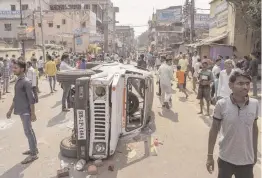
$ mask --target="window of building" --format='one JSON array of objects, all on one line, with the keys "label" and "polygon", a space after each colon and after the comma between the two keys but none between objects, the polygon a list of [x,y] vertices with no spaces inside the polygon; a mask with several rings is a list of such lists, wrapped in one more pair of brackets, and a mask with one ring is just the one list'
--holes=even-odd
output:
[{"label": "window of building", "polygon": [[90,5],[89,4],[85,4],[84,7],[84,9],[90,9]]},{"label": "window of building", "polygon": [[53,23],[51,22],[48,23],[49,27],[53,27]]},{"label": "window of building", "polygon": [[66,23],[66,19],[62,19],[62,24],[65,25]]},{"label": "window of building", "polygon": [[57,25],[58,30],[60,27],[60,25]]},{"label": "window of building", "polygon": [[4,24],[4,30],[7,31],[12,31],[12,25],[10,24]]},{"label": "window of building", "polygon": [[23,4],[22,6],[22,10],[28,10],[28,4]]},{"label": "window of building", "polygon": [[41,23],[38,23],[38,27],[41,27],[42,26]]},{"label": "window of building", "polygon": [[11,11],[16,11],[16,5],[11,5]]}]

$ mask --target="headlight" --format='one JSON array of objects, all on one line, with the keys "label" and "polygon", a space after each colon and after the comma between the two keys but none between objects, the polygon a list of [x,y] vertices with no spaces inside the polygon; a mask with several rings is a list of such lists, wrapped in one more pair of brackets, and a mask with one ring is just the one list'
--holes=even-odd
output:
[{"label": "headlight", "polygon": [[106,149],[106,147],[104,143],[95,143],[94,148],[95,148],[95,152],[98,153],[104,153]]},{"label": "headlight", "polygon": [[97,96],[101,97],[105,95],[106,93],[106,89],[103,87],[96,87],[95,92]]}]

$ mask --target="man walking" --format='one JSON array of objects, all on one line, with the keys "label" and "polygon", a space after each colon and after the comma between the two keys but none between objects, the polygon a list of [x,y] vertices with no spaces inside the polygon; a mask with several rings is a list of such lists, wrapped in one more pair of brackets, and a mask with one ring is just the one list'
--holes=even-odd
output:
[{"label": "man walking", "polygon": [[9,93],[8,89],[9,90],[10,73],[10,70],[7,59],[4,59],[3,61],[3,65],[1,73],[2,73],[3,85],[3,95],[5,95],[5,93]]},{"label": "man walking", "polygon": [[211,100],[210,93],[211,89],[210,85],[213,81],[213,76],[212,72],[208,69],[208,61],[204,60],[202,62],[202,68],[199,73],[199,85],[197,97],[200,101],[200,112],[197,114],[203,114],[203,110],[204,100],[205,98],[207,105],[207,114],[205,115],[209,116],[210,115],[209,111],[210,105],[210,98]]},{"label": "man walking", "polygon": [[257,85],[258,69],[258,61],[256,56],[255,53],[251,53],[250,56],[251,59],[250,64],[248,71],[250,74],[252,78],[253,90],[253,96],[256,97],[257,97]]},{"label": "man walking", "polygon": [[30,82],[31,82],[33,94],[34,94],[35,102],[36,103],[38,103],[38,99],[37,84],[37,75],[34,68],[33,69],[33,65],[31,61],[28,61],[27,64],[27,73],[26,75]]},{"label": "man walking", "polygon": [[257,122],[259,110],[259,104],[257,100],[247,96],[250,88],[251,77],[239,69],[236,69],[229,78],[229,86],[232,91],[231,95],[218,101],[214,109],[213,122],[209,133],[208,146],[208,150],[206,166],[209,173],[214,172],[214,162],[213,153],[218,133],[220,132],[219,145],[218,172],[218,178],[232,178],[233,174],[237,178],[254,178],[253,173],[253,168],[256,163],[257,159],[258,131],[258,127]]},{"label": "man walking", "polygon": [[229,87],[228,82],[229,84],[229,78],[233,71],[233,65],[232,60],[226,60],[224,64],[225,70],[221,71],[219,77],[218,81],[217,94],[217,100],[221,99],[222,98],[229,97],[232,92],[230,88]]},{"label": "man walking", "polygon": [[183,71],[185,75],[184,88],[185,90],[186,88],[186,84],[187,80],[186,80],[188,73],[188,67],[189,63],[188,59],[187,59],[185,54],[183,54],[182,58],[179,60],[178,65],[181,66],[181,71]]},{"label": "man walking", "polygon": [[[69,108],[69,104],[68,97],[70,92],[71,86],[72,85],[68,84],[64,83],[62,86],[63,90],[62,101],[62,111],[65,112],[69,111],[70,110],[66,108]],[[72,70],[75,69],[71,67],[65,62],[69,60],[69,56],[66,54],[64,54],[63,56],[62,54],[61,61],[60,69],[61,71],[66,70]],[[67,102],[68,107],[66,107],[66,100]]]},{"label": "man walking", "polygon": [[[52,59],[50,55],[48,55],[47,58],[48,62],[45,65],[45,72],[48,77],[51,91],[51,93],[52,93],[57,90],[55,88],[56,84],[56,75],[57,71],[56,64],[53,60],[52,62]],[[52,82],[53,79],[53,84]]]},{"label": "man walking", "polygon": [[164,63],[160,66],[159,71],[159,75],[161,91],[161,102],[162,106],[167,108],[168,109],[170,108],[169,103],[171,99],[172,93],[171,81],[174,81],[173,71],[172,64],[172,59],[168,58],[167,60],[166,58],[166,63]]},{"label": "man walking", "polygon": [[23,126],[24,132],[28,140],[30,150],[27,151],[22,154],[26,155],[30,155],[20,163],[25,164],[32,162],[38,158],[37,153],[38,155],[37,143],[34,131],[31,122],[32,122],[36,121],[35,108],[34,103],[35,105],[35,101],[32,90],[32,86],[28,78],[25,77],[26,65],[25,61],[20,60],[14,63],[13,71],[14,73],[18,78],[17,81],[15,85],[15,91],[12,105],[7,113],[7,118],[9,119],[10,118],[13,111],[15,115],[19,115],[21,119]]}]

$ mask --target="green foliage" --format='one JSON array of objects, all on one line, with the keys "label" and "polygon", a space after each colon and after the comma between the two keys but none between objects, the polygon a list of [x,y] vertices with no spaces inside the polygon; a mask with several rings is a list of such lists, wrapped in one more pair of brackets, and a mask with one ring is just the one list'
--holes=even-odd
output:
[{"label": "green foliage", "polygon": [[249,28],[253,29],[254,30],[260,30],[261,28],[261,0],[226,0],[230,3],[234,4],[237,10],[238,8],[243,15],[243,20],[245,21]]}]

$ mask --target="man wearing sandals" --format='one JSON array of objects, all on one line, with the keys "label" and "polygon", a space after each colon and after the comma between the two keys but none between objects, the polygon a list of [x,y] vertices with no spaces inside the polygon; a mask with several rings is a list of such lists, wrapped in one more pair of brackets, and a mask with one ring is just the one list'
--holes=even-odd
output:
[{"label": "man wearing sandals", "polygon": [[32,162],[38,158],[37,153],[38,155],[37,143],[34,131],[31,122],[32,122],[36,121],[35,108],[34,103],[35,105],[35,100],[32,89],[32,85],[29,79],[25,77],[26,66],[26,62],[21,60],[19,60],[14,63],[13,70],[14,73],[17,77],[17,81],[15,85],[15,92],[12,105],[7,113],[7,118],[10,119],[13,111],[15,115],[19,115],[21,119],[23,126],[24,132],[28,140],[29,146],[29,150],[23,153],[25,155],[29,155],[26,159],[21,162],[23,164],[27,164]]}]

